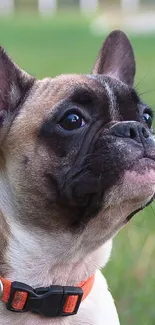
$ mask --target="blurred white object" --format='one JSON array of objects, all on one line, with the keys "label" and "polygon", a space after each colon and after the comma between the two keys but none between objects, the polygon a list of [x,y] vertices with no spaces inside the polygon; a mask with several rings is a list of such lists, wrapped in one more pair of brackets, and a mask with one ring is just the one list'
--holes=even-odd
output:
[{"label": "blurred white object", "polygon": [[97,0],[80,0],[80,8],[82,12],[88,14],[86,13],[95,12],[97,10],[99,3],[99,1]]},{"label": "blurred white object", "polygon": [[128,16],[124,21],[123,28],[125,30],[135,34],[148,34],[153,33],[154,35],[155,29],[155,12],[153,11],[151,12],[149,12],[141,13],[137,15]]},{"label": "blurred white object", "polygon": [[14,0],[0,0],[0,14],[4,14],[4,13],[8,14],[13,12],[14,10]]},{"label": "blurred white object", "polygon": [[55,12],[57,8],[57,0],[38,0],[38,4],[40,13],[43,14],[50,14]]},{"label": "blurred white object", "polygon": [[131,11],[135,11],[139,9],[140,4],[140,0],[121,0],[121,6],[122,10],[126,12]]},{"label": "blurred white object", "polygon": [[128,33],[135,34],[146,34],[155,33],[155,11],[148,11],[144,12],[136,11],[135,12],[128,10],[128,12],[106,12],[101,16],[98,17],[94,19],[90,26],[90,27],[92,34],[96,36],[101,35],[107,33],[113,29],[121,29]]}]

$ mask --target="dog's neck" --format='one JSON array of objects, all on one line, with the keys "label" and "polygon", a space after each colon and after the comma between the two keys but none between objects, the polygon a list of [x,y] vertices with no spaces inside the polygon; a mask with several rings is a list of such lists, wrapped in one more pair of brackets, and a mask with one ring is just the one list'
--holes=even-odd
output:
[{"label": "dog's neck", "polygon": [[[0,275],[12,281],[17,281],[22,282],[31,286],[34,288],[43,286],[47,287],[53,284],[62,285],[77,285],[82,281],[87,280],[91,275],[95,273],[98,268],[104,266],[108,260],[111,250],[111,241],[108,242],[101,247],[90,251],[83,246],[83,235],[73,235],[69,232],[51,233],[45,231],[38,228],[25,227],[18,222],[17,223],[15,207],[12,202],[11,194],[4,181],[0,185],[0,204],[2,216],[1,220],[5,221],[1,225],[1,234],[3,238],[6,229],[6,240],[3,244],[3,254],[0,254]],[[12,321],[13,317],[20,321],[20,317],[7,311],[3,303],[0,303],[0,313],[2,316],[2,323],[0,320],[0,325],[5,322],[8,325]],[[31,324],[35,325],[39,323],[37,318],[33,318],[31,313],[29,313],[30,322],[23,320],[23,325]],[[8,224],[8,230],[4,227]],[[53,324],[52,320],[50,324]]]},{"label": "dog's neck", "polygon": [[[111,247],[111,241],[106,243],[103,247],[89,251],[89,249],[85,249],[84,242],[84,235],[82,234],[72,235],[69,231],[56,233],[50,233],[38,228],[25,227],[16,221],[16,213],[15,208],[12,202],[12,195],[7,185],[8,183],[5,178],[1,174],[0,191],[0,206],[3,218],[8,225],[9,229],[7,237],[7,242],[5,246],[2,262],[4,266],[2,275],[7,277],[12,281],[18,281],[23,282],[34,287],[43,286],[48,286],[53,284],[64,285],[77,285],[79,282],[87,280],[88,277],[95,273],[96,269],[105,265],[109,258]],[[4,233],[3,228],[2,231]]]},{"label": "dog's neck", "polygon": [[[80,282],[88,279],[90,275],[94,274],[99,267],[104,266],[108,259],[111,249],[111,242],[106,243],[103,247],[93,252],[87,256],[82,255],[82,251],[75,255],[76,248],[73,244],[72,238],[69,238],[68,234],[58,234],[52,237],[40,231],[25,231],[18,225],[14,224],[11,228],[12,235],[9,240],[8,247],[6,251],[5,258],[9,266],[9,271],[6,277],[12,281],[19,281],[32,286],[33,288],[45,286],[46,287],[55,284],[64,286],[65,285],[78,285]],[[5,323],[7,325],[13,322],[14,317],[17,325],[21,324],[20,320],[22,316],[22,324],[24,325],[53,324],[58,325],[63,323],[60,317],[58,320],[51,319],[48,324],[46,317],[41,320],[36,316],[29,312],[27,318],[22,313],[21,315],[12,313],[7,311],[3,303],[0,303],[0,311],[2,322],[0,320],[0,325]],[[66,244],[66,248],[63,242],[64,237],[68,237]],[[64,324],[70,324],[70,319],[66,318]],[[73,247],[68,255],[69,247]],[[76,316],[75,319],[75,325],[76,323]]]},{"label": "dog's neck", "polygon": [[73,237],[68,234],[70,233],[62,234],[47,234],[40,230],[25,230],[16,224],[12,224],[11,229],[12,234],[9,240],[8,248],[6,251],[6,259],[9,263],[9,267],[10,271],[8,275],[11,280],[20,281],[35,287],[44,286],[48,286],[52,284],[63,285],[76,285],[80,282],[85,280],[94,273],[99,267],[104,266],[107,261],[108,260],[111,248],[111,242],[106,243],[102,248],[100,248],[88,255],[85,255],[81,248],[80,251],[80,238],[79,240],[79,244],[77,243],[78,239],[74,241]]}]

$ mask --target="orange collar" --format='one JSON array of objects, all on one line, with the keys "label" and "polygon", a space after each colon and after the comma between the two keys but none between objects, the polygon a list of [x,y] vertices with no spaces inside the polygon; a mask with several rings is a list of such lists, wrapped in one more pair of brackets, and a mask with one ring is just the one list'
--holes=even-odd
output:
[{"label": "orange collar", "polygon": [[0,283],[1,299],[6,305],[8,310],[16,312],[26,312],[30,311],[41,315],[46,317],[50,317],[67,316],[76,314],[79,308],[80,304],[89,294],[93,286],[95,277],[93,274],[89,279],[81,283],[75,287],[71,286],[52,286],[45,288],[40,288],[34,289],[29,286],[19,282],[12,282],[0,276]]}]

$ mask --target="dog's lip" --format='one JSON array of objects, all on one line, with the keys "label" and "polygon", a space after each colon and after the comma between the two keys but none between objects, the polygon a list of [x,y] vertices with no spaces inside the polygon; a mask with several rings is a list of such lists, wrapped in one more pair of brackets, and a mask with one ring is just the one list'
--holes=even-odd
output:
[{"label": "dog's lip", "polygon": [[[148,155],[149,156],[144,156],[140,158],[135,162],[134,166],[136,165],[138,169],[139,165],[141,165],[141,167],[147,167],[152,169],[155,170],[155,159],[154,159]],[[143,204],[137,209],[127,216],[124,222],[125,224],[129,222],[134,216],[136,214],[142,210],[153,202],[155,198],[155,192],[151,197],[146,204]]]},{"label": "dog's lip", "polygon": [[134,211],[126,217],[125,221],[124,222],[125,224],[129,222],[135,215],[136,214],[148,206],[154,201],[155,197],[155,192],[152,196],[152,197],[146,204],[141,206],[140,208]]},{"label": "dog's lip", "polygon": [[[148,173],[152,170],[152,171],[155,176],[155,160],[151,157],[146,156],[144,157],[145,156],[141,157],[134,162],[130,170],[128,170],[132,175],[132,172],[137,174],[137,178],[139,173],[139,177],[143,177],[143,169],[147,174],[147,169],[148,171]],[[143,198],[135,198],[134,202],[133,202],[135,206],[135,209],[124,218],[123,224],[125,224],[129,222],[134,216],[136,214],[152,203],[155,198],[155,189],[150,193],[151,194]],[[148,175],[148,182],[150,182],[150,178],[149,174]],[[155,179],[153,178],[154,179],[153,182],[155,185]]]},{"label": "dog's lip", "polygon": [[148,155],[144,156],[143,158],[140,158],[146,160],[144,159],[149,160],[150,160],[154,162],[155,164],[155,158],[152,157]]},{"label": "dog's lip", "polygon": [[133,164],[133,166],[137,166],[136,165],[138,166],[138,163],[143,164],[144,164],[144,167],[147,167],[155,169],[155,159],[152,157],[148,155],[146,156],[144,156],[137,159]]}]

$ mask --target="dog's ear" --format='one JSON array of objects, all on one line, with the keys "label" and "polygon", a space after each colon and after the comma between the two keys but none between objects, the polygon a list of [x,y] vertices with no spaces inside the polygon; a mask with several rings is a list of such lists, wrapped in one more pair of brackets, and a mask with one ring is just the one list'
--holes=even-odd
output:
[{"label": "dog's ear", "polygon": [[102,74],[110,76],[120,80],[121,81],[129,85],[129,86],[133,86],[135,73],[135,60],[133,51],[132,46],[129,40],[124,32],[115,30],[107,38],[104,43],[101,49],[97,60],[94,67],[93,72],[95,74]]},{"label": "dog's ear", "polygon": [[26,94],[32,85],[34,78],[30,76],[18,67],[9,57],[2,47],[0,47],[0,132],[1,134],[2,126],[9,123],[6,122],[10,122],[10,121],[12,117],[15,113],[23,99]]}]

